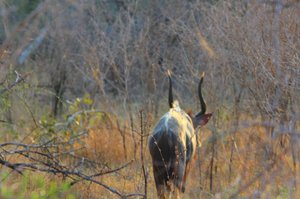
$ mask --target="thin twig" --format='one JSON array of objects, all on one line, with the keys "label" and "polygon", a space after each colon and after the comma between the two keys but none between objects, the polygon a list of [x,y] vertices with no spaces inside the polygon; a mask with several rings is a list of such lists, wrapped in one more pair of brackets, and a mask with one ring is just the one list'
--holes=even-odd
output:
[{"label": "thin twig", "polygon": [[142,169],[144,177],[144,198],[147,199],[147,177],[148,179],[147,174],[145,169],[144,160],[143,144],[144,132],[144,125],[143,116],[143,112],[141,109],[140,113],[140,117],[141,125],[140,123],[141,131],[141,137],[140,135],[141,142],[141,146],[140,150],[142,151],[140,151],[141,157]]},{"label": "thin twig", "polygon": [[13,83],[4,88],[5,89],[0,90],[0,95],[1,95],[10,90],[17,85],[26,80],[24,79],[29,75],[27,74],[22,77],[21,75],[17,75],[16,81]]}]

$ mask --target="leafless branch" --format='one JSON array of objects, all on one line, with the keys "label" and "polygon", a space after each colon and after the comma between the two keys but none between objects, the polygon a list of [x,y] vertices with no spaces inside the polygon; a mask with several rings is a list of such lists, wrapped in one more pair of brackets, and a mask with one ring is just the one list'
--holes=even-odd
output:
[{"label": "leafless branch", "polygon": [[[116,172],[125,168],[134,161],[132,160],[121,166],[117,168],[103,171],[91,174],[87,174],[80,170],[77,165],[75,166],[67,165],[57,158],[60,152],[66,154],[71,153],[71,151],[67,151],[57,152],[58,149],[64,147],[62,146],[68,143],[59,142],[55,142],[55,139],[53,139],[41,144],[28,144],[16,142],[8,142],[0,144],[0,150],[2,150],[0,153],[0,164],[15,171],[20,174],[25,170],[29,170],[57,175],[61,175],[72,180],[71,185],[73,185],[81,181],[86,181],[91,182],[97,184],[101,186],[120,197],[120,198],[124,198],[136,196],[141,196],[144,194],[134,193],[126,195],[116,189],[109,186],[93,178],[105,175]],[[12,162],[5,160],[6,156],[20,155],[25,158],[23,162]]]},{"label": "leafless branch", "polygon": [[27,74],[23,76],[22,76],[18,73],[16,71],[17,78],[16,76],[16,81],[13,83],[4,88],[5,89],[0,90],[0,95],[1,95],[10,90],[17,85],[24,81],[25,81],[25,80],[28,75],[29,74]]}]

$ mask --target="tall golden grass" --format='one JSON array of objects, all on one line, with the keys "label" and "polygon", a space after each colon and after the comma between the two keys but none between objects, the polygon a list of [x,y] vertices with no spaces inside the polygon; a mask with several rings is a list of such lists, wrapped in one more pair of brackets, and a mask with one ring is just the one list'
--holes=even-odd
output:
[{"label": "tall golden grass", "polygon": [[[185,198],[296,198],[300,195],[299,188],[299,128],[299,105],[300,21],[299,2],[294,0],[262,1],[257,0],[249,1],[227,0],[187,1],[175,0],[171,3],[156,0],[150,1],[44,1],[24,19],[14,18],[18,10],[7,1],[0,2],[4,10],[1,16],[1,23],[4,28],[0,52],[0,90],[7,88],[17,80],[16,74],[29,74],[24,83],[17,85],[4,94],[0,95],[1,111],[0,135],[2,141],[20,141],[28,142],[37,141],[47,130],[38,122],[44,117],[59,123],[78,111],[100,108],[110,116],[108,121],[87,119],[82,124],[81,128],[88,131],[87,135],[74,144],[77,155],[101,164],[101,168],[85,164],[84,171],[112,169],[132,160],[131,164],[117,172],[96,178],[123,193],[143,193],[145,179],[142,171],[141,152],[141,127],[145,135],[143,147],[148,186],[148,198],[156,198],[156,193],[152,172],[151,162],[146,143],[148,133],[162,114],[167,111],[167,80],[165,72],[172,69],[174,80],[174,94],[184,108],[197,109],[198,99],[196,90],[200,72],[205,71],[204,96],[207,102],[209,110],[214,112],[213,118],[199,133],[199,140],[201,144],[197,150],[197,157],[189,178]],[[116,198],[114,194],[100,186],[84,182],[73,185],[72,190],[78,198]],[[23,65],[18,63],[18,57],[40,34],[43,27],[48,30],[44,40],[38,48],[32,52]],[[11,184],[14,191],[20,186],[22,176],[14,173],[3,185]],[[43,173],[46,183],[61,182],[63,178]],[[82,104],[73,102],[85,97],[86,93],[91,99]],[[140,113],[134,110],[144,110],[145,121],[141,122]],[[30,186],[26,189],[28,198],[35,188]],[[13,162],[22,161],[16,157]],[[0,170],[7,171],[4,165]],[[70,108],[70,104],[74,105],[74,110]]]}]

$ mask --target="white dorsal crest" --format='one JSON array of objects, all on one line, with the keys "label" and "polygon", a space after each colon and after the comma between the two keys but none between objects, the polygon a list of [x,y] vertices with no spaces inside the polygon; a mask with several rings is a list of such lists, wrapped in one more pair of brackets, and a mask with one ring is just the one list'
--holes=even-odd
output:
[{"label": "white dorsal crest", "polygon": [[172,109],[179,110],[177,111],[181,110],[180,105],[179,107],[179,102],[180,101],[176,100],[172,103]]}]

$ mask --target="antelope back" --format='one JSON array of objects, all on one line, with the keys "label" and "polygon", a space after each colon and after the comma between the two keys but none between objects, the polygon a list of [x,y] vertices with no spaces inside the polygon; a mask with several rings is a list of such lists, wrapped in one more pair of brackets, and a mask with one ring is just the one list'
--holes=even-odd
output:
[{"label": "antelope back", "polygon": [[[186,150],[186,160],[188,160],[194,155],[196,147],[196,138],[195,131],[193,125],[192,120],[189,115],[184,112],[179,106],[178,101],[174,101],[173,106],[166,114],[164,114],[156,125],[149,139],[149,147],[151,148],[156,147],[151,145],[163,142],[164,144],[169,146],[170,148],[174,145],[180,144],[183,149]],[[163,134],[169,134],[169,137]],[[170,138],[166,140],[161,140],[166,138]]]}]

